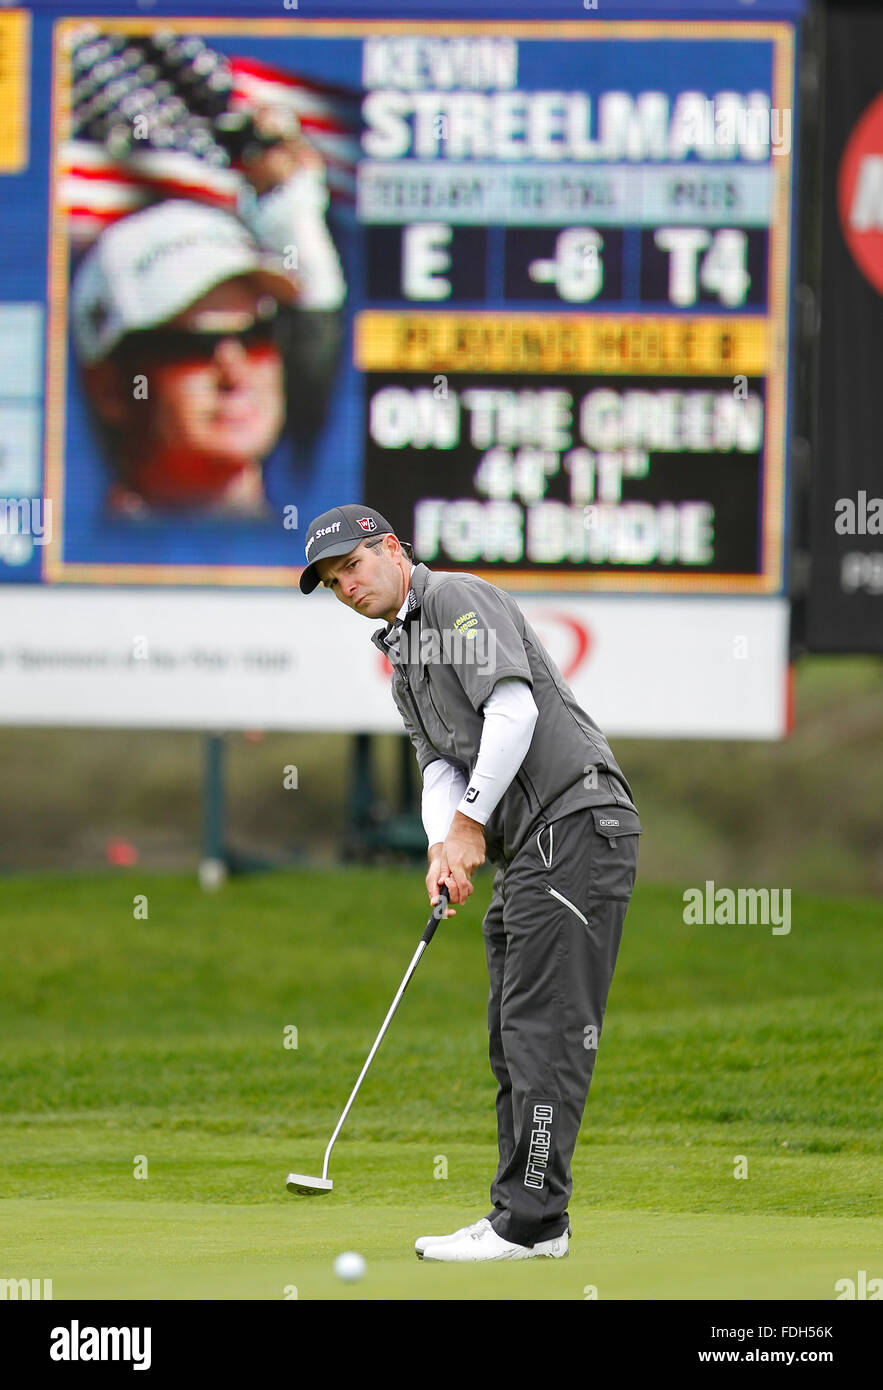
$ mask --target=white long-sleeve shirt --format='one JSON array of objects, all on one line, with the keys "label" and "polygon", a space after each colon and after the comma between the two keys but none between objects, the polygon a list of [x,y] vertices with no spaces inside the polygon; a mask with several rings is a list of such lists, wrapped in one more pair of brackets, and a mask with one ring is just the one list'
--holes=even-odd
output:
[{"label": "white long-sleeve shirt", "polygon": [[[484,721],[478,756],[469,785],[460,769],[441,758],[425,767],[422,798],[422,818],[429,845],[444,842],[456,810],[484,825],[513,780],[529,749],[538,714],[529,683],[521,678],[501,678],[482,707]],[[479,789],[481,810],[477,811],[468,797],[469,789]]]}]

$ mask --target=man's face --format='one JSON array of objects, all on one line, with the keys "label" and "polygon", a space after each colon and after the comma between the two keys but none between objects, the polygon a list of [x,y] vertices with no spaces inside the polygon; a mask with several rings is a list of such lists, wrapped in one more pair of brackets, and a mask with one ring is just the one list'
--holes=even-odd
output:
[{"label": "man's face", "polygon": [[[171,321],[165,332],[147,336],[144,347],[151,351],[149,336],[155,337],[156,357],[147,369],[151,404],[150,430],[155,447],[204,457],[223,468],[264,458],[278,439],[284,420],[283,368],[279,352],[260,316],[261,293],[250,282],[235,280],[219,284]],[[163,338],[172,350],[163,361]],[[192,351],[188,354],[188,338],[192,334]]]},{"label": "man's face", "polygon": [[404,595],[405,579],[401,563],[403,556],[398,540],[387,534],[376,543],[364,542],[348,555],[317,561],[316,570],[324,587],[331,589],[340,600],[355,611],[373,619],[384,617],[391,621],[400,608]]}]

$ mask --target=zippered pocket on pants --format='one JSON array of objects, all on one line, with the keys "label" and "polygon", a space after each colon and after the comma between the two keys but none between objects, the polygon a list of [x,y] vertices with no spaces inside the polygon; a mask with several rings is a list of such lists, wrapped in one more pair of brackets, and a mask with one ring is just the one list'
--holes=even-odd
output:
[{"label": "zippered pocket on pants", "polygon": [[566,906],[581,920],[584,925],[589,926],[588,919],[573,903],[557,890],[547,883],[543,885],[548,893],[556,898]]}]

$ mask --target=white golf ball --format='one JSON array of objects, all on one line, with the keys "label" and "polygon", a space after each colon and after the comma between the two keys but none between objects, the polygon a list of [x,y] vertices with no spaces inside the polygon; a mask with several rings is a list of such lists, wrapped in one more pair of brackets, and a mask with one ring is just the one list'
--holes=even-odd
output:
[{"label": "white golf ball", "polygon": [[212,892],[219,890],[227,879],[227,867],[224,861],[215,859],[204,859],[199,866],[199,881],[203,891]]},{"label": "white golf ball", "polygon": [[350,1251],[341,1253],[334,1261],[334,1271],[337,1277],[345,1282],[356,1282],[362,1279],[366,1270],[366,1262],[362,1254]]}]

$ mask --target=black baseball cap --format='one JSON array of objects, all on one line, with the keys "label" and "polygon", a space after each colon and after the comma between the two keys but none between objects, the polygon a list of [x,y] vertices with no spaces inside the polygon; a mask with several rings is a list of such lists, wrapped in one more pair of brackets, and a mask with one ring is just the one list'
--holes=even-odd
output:
[{"label": "black baseball cap", "polygon": [[360,504],[349,504],[326,511],[314,519],[310,525],[305,546],[305,557],[308,562],[300,577],[300,589],[305,594],[311,593],[321,582],[315,566],[318,560],[347,554],[367,539],[385,534],[395,534],[393,527],[378,511]]}]

